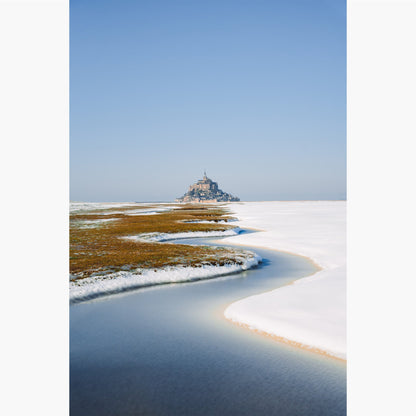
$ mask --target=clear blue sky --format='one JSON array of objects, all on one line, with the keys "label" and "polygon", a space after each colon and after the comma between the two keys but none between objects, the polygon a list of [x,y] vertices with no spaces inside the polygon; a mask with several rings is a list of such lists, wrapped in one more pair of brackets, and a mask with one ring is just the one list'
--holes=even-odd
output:
[{"label": "clear blue sky", "polygon": [[191,183],[203,176],[203,169],[224,190],[247,200],[344,199],[346,195],[346,17],[344,0],[71,0],[70,5],[70,122],[71,201],[168,201],[182,195]]}]

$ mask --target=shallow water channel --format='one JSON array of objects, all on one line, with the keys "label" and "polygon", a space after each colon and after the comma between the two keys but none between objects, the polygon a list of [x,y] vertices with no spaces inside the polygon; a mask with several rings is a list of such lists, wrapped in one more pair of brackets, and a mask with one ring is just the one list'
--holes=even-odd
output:
[{"label": "shallow water channel", "polygon": [[[346,415],[346,363],[281,343],[231,323],[223,317],[223,310],[231,303],[242,298],[279,287],[315,271],[313,264],[304,258],[276,251],[247,247],[263,257],[262,266],[238,274],[197,282],[156,286],[70,306],[70,389],[71,415],[193,415],[276,415],[283,416]],[[180,241],[184,243],[213,244],[205,239]]]}]

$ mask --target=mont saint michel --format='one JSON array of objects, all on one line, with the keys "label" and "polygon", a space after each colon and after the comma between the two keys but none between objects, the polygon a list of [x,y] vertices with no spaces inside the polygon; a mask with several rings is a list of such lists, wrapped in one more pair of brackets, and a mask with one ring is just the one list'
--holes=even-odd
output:
[{"label": "mont saint michel", "polygon": [[196,203],[205,202],[229,202],[240,201],[240,199],[230,194],[225,192],[218,188],[218,184],[206,176],[206,172],[204,172],[203,179],[199,180],[194,184],[190,186],[188,192],[181,197],[176,199],[177,202],[198,202]]}]

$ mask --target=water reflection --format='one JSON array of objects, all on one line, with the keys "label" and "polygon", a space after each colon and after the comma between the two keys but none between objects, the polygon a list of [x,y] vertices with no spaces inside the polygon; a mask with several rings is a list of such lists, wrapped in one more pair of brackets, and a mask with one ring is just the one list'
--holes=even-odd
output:
[{"label": "water reflection", "polygon": [[314,266],[304,258],[262,249],[253,249],[264,258],[263,264],[255,270],[216,279],[191,283],[160,286],[71,306],[71,415],[309,415],[344,415],[346,411],[345,365],[335,360],[285,345],[232,324],[223,318],[223,309],[233,301],[283,285],[314,272]]}]

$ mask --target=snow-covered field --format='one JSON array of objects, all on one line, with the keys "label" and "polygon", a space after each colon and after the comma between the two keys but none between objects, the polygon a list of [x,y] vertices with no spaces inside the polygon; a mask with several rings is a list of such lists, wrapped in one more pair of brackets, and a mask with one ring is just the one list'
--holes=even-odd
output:
[{"label": "snow-covered field", "polygon": [[346,359],[346,201],[294,201],[292,202],[261,202],[233,203],[228,205],[233,214],[239,218],[238,226],[242,228],[254,228],[262,232],[242,234],[222,240],[224,243],[248,245],[285,251],[308,257],[316,263],[322,270],[311,276],[298,280],[293,284],[262,294],[249,297],[231,304],[224,312],[226,318],[249,327],[302,345],[312,349],[317,349],[337,357]]}]

